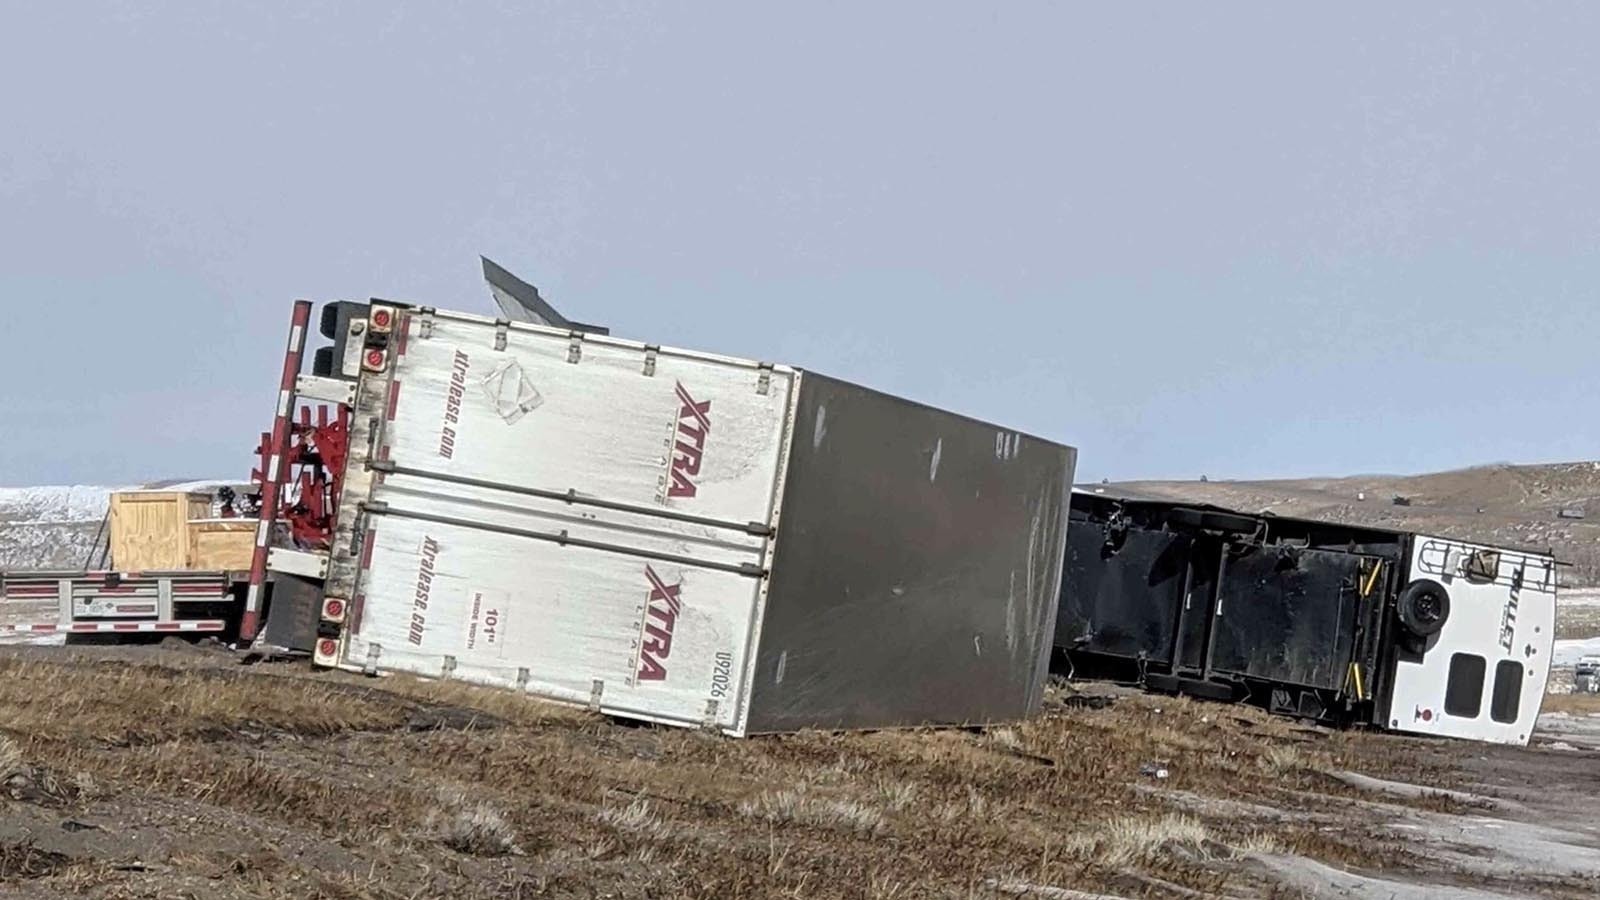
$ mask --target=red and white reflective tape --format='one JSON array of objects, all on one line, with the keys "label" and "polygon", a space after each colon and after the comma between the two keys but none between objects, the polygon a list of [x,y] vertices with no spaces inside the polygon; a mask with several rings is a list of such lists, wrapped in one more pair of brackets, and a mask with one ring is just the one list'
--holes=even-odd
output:
[{"label": "red and white reflective tape", "polygon": [[253,640],[258,629],[262,595],[267,571],[267,557],[273,526],[277,517],[280,495],[284,481],[283,460],[288,444],[296,379],[299,375],[312,305],[309,301],[295,301],[280,384],[279,400],[270,441],[267,469],[263,474],[260,517],[240,633],[241,641]]},{"label": "red and white reflective tape", "polygon": [[[75,584],[71,592],[72,596],[79,599],[101,597],[135,598],[157,596],[158,588],[151,586],[108,588],[94,584],[87,585]],[[58,586],[7,585],[3,593],[5,598],[53,598],[60,594]],[[174,585],[171,593],[176,597],[185,598],[224,599],[228,593],[223,585],[212,585],[187,587]]]},{"label": "red and white reflective tape", "polygon": [[0,625],[0,633],[30,633],[37,634],[63,633],[198,632],[222,632],[226,626],[222,620],[195,620],[175,622],[79,622],[64,626],[54,623]]},{"label": "red and white reflective tape", "polygon": [[396,362],[405,355],[407,347],[407,341],[411,320],[411,314],[400,314],[398,323],[395,327],[394,340]]}]

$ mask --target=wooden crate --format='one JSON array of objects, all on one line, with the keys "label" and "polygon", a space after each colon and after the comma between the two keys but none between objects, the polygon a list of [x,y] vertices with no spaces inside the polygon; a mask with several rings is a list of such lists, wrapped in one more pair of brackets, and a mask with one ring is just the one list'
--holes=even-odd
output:
[{"label": "wooden crate", "polygon": [[188,550],[187,569],[207,571],[241,571],[250,569],[254,552],[258,521],[253,519],[207,519],[188,522]]},{"label": "wooden crate", "polygon": [[119,570],[132,572],[185,570],[189,567],[190,547],[189,522],[194,519],[205,519],[211,515],[211,497],[205,493],[146,491],[130,491],[111,494],[109,536],[111,563]]}]

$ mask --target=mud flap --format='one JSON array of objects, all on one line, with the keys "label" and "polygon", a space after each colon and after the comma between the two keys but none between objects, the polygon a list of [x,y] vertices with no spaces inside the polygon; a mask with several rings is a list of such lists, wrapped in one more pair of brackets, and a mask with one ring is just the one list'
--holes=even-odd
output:
[{"label": "mud flap", "polygon": [[323,590],[322,581],[278,572],[273,575],[273,583],[268,605],[265,625],[252,648],[261,652],[312,652],[316,641]]}]

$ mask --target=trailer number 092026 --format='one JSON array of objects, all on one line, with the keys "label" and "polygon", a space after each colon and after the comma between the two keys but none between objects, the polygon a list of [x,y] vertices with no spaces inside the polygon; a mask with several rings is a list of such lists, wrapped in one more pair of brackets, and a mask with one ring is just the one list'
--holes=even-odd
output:
[{"label": "trailer number 092026", "polygon": [[725,650],[715,654],[715,664],[711,682],[711,698],[719,700],[727,698],[731,690],[733,655]]}]

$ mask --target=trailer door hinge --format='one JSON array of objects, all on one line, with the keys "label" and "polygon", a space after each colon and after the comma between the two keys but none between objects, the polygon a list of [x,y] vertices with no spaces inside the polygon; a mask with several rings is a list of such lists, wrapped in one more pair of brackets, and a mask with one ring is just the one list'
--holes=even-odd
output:
[{"label": "trailer door hinge", "polygon": [[434,317],[435,309],[431,307],[421,307],[417,314],[419,324],[418,335],[420,339],[432,339],[434,328]]},{"label": "trailer door hinge", "polygon": [[451,677],[456,669],[457,665],[456,657],[452,655],[444,655],[441,670],[441,677],[447,679]]},{"label": "trailer door hinge", "polygon": [[655,375],[659,351],[659,347],[655,345],[647,345],[645,348],[645,357],[642,370],[643,376],[652,377]]},{"label": "trailer door hinge", "polygon": [[758,375],[757,390],[758,395],[768,395],[770,391],[772,375],[774,368],[773,364],[769,363],[760,363]]},{"label": "trailer door hinge", "polygon": [[591,692],[589,702],[589,708],[594,711],[599,711],[604,688],[604,682],[598,679],[592,680]]},{"label": "trailer door hinge", "polygon": [[507,337],[509,330],[509,320],[503,319],[497,319],[495,325],[495,334],[494,349],[497,351],[504,351],[507,344]]},{"label": "trailer door hinge", "polygon": [[568,364],[575,364],[580,361],[582,354],[581,341],[582,343],[582,334],[579,332],[569,332],[569,344],[567,358]]}]

